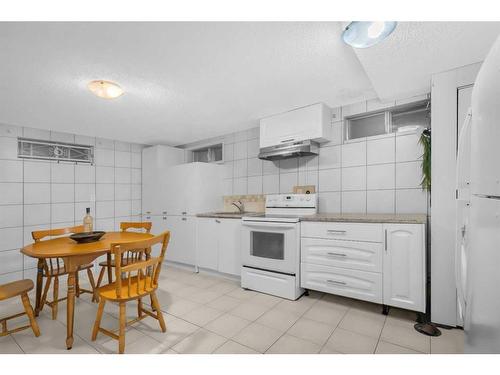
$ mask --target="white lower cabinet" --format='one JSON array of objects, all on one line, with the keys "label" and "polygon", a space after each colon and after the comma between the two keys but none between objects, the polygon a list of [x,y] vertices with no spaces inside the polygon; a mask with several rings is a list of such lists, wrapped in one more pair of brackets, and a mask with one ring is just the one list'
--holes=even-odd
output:
[{"label": "white lower cabinet", "polygon": [[357,241],[331,240],[318,238],[301,238],[301,261],[304,263],[309,263],[355,269],[373,272],[382,272],[382,243],[365,242]]},{"label": "white lower cabinet", "polygon": [[[195,239],[194,235],[196,227],[195,222],[195,218],[191,216],[157,215],[143,215],[143,221],[151,221],[152,225],[151,234],[158,235],[165,231],[170,231],[170,239],[167,248],[165,258],[168,261],[186,264],[187,265],[195,265]],[[152,249],[153,255],[158,255],[162,245],[157,245]]]},{"label": "white lower cabinet", "polygon": [[218,271],[224,273],[235,275],[240,275],[242,263],[241,258],[241,221],[234,219],[219,219],[220,223],[217,223],[218,227]]},{"label": "white lower cabinet", "polygon": [[167,226],[171,233],[169,245],[167,248],[166,256],[166,260],[169,261],[181,263],[189,265],[195,265],[195,261],[196,257],[195,252],[195,239],[194,235],[196,228],[196,218],[188,216],[167,216]]},{"label": "white lower cabinet", "polygon": [[[142,215],[142,222],[152,222],[151,234],[157,235],[169,229],[167,220],[167,216],[151,215]],[[158,244],[152,247],[152,252],[153,256],[158,256],[161,250],[161,246],[162,245]]]},{"label": "white lower cabinet", "polygon": [[218,224],[214,218],[197,218],[196,237],[196,265],[199,267],[213,270],[217,270],[218,266]]},{"label": "white lower cabinet", "polygon": [[425,312],[425,224],[389,224],[375,223],[371,224],[306,222],[301,233],[301,286],[307,289],[320,291],[421,312]]},{"label": "white lower cabinet", "polygon": [[385,243],[383,267],[384,271],[384,304],[416,311],[425,312],[425,236],[424,225],[412,224],[386,224],[384,227]]},{"label": "white lower cabinet", "polygon": [[301,263],[302,273],[302,278],[301,283],[303,288],[325,292],[368,301],[376,303],[382,303],[383,299],[382,292],[382,275],[379,273],[367,272],[345,268],[333,267],[313,264]]},{"label": "white lower cabinet", "polygon": [[213,270],[223,273],[240,276],[241,270],[241,221],[236,219],[206,218],[197,218],[196,239],[196,266],[203,268]]}]

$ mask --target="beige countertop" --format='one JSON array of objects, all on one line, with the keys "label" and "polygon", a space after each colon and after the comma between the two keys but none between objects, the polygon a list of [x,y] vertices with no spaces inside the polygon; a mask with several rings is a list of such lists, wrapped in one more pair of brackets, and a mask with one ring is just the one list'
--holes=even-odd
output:
[{"label": "beige countertop", "polygon": [[197,217],[208,218],[225,218],[236,219],[240,219],[244,216],[254,216],[263,215],[263,213],[247,212],[242,213],[236,212],[208,212],[206,213],[200,213],[196,215]]},{"label": "beige countertop", "polygon": [[[362,214],[346,213],[342,214],[338,213],[323,213],[313,215],[300,217],[300,221],[323,222],[348,222],[371,223],[391,223],[414,224],[425,224],[427,221],[427,216],[424,214]],[[209,212],[195,215],[198,217],[209,218],[223,218],[240,219],[244,216],[262,216],[263,213],[248,212],[244,213],[232,212]]]},{"label": "beige countertop", "polygon": [[391,223],[414,224],[425,224],[427,221],[427,216],[424,214],[362,214],[346,213],[342,214],[338,213],[323,213],[307,216],[303,216],[299,219],[302,221],[323,222],[348,222],[371,223]]}]

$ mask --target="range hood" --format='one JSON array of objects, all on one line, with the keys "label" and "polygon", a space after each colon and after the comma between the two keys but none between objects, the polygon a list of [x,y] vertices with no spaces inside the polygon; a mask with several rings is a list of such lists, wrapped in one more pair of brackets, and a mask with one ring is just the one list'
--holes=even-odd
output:
[{"label": "range hood", "polygon": [[319,151],[319,147],[317,143],[309,140],[303,140],[305,141],[292,142],[261,148],[258,157],[263,160],[277,160],[298,157],[303,156],[318,155]]}]

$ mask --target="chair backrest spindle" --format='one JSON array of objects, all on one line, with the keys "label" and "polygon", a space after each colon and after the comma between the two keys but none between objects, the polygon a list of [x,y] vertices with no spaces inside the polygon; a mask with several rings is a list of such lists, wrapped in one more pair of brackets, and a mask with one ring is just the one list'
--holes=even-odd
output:
[{"label": "chair backrest spindle", "polygon": [[[32,237],[34,242],[38,242],[42,240],[47,237],[61,236],[69,234],[80,233],[84,232],[84,228],[83,224],[78,226],[69,227],[63,228],[59,228],[44,230],[32,231]],[[45,271],[46,275],[50,270],[50,274],[54,273],[54,267],[58,273],[64,270],[64,262],[59,258],[54,258],[54,264],[52,258],[48,258],[48,263],[46,259],[44,266]]]},{"label": "chair backrest spindle", "polygon": [[[126,298],[130,297],[134,294],[140,295],[148,291],[148,292],[157,288],[160,271],[170,237],[170,232],[167,231],[159,235],[146,240],[131,242],[111,244],[111,250],[114,255],[115,261],[116,293],[119,298]],[[151,246],[162,243],[160,255],[157,257],[151,257]],[[132,290],[134,285],[137,290]]]}]

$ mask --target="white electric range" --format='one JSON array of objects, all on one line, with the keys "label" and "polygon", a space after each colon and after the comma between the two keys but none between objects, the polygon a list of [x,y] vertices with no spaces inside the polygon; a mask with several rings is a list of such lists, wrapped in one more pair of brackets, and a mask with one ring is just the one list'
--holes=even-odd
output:
[{"label": "white electric range", "polygon": [[248,216],[242,218],[242,258],[241,287],[295,300],[305,292],[300,286],[300,216],[317,214],[317,194],[277,194],[266,196],[265,214],[260,216]]}]

